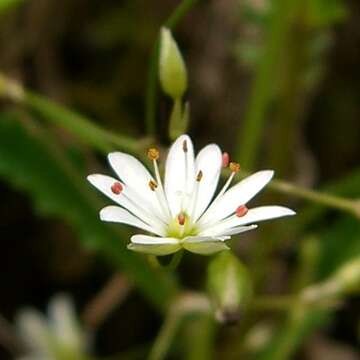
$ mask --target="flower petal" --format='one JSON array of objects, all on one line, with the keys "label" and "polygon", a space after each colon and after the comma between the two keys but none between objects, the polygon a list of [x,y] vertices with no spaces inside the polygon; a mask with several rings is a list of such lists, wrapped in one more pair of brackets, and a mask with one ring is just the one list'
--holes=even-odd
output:
[{"label": "flower petal", "polygon": [[45,316],[36,310],[30,308],[27,308],[20,310],[15,320],[17,329],[21,338],[29,348],[33,351],[39,352],[45,357],[51,354],[51,349],[50,338],[51,334]]},{"label": "flower petal", "polygon": [[119,181],[109,176],[98,174],[94,174],[87,177],[88,181],[99,190],[115,202],[128,210],[133,214],[143,221],[152,226],[158,232],[163,233],[164,229],[164,225],[154,216],[145,209],[141,208],[138,204],[138,201],[134,195],[128,187],[124,185],[121,194],[114,194],[111,189],[112,185]]},{"label": "flower petal", "polygon": [[270,170],[263,170],[265,171],[260,171],[244,179],[230,189],[220,198],[214,204],[203,216],[200,220],[201,225],[212,222],[215,222],[223,219],[234,213],[238,206],[247,204],[246,203],[250,200],[270,181],[273,176],[274,172]]},{"label": "flower petal", "polygon": [[67,347],[80,352],[86,348],[85,335],[82,331],[76,312],[73,302],[67,295],[58,295],[53,298],[49,304],[48,310],[49,316],[49,323],[56,339],[61,346]]},{"label": "flower petal", "polygon": [[229,250],[230,248],[223,241],[231,237],[223,238],[216,238],[211,236],[209,237],[188,237],[183,240],[182,243],[183,248],[189,251],[197,254],[206,255],[210,255],[223,250]]},{"label": "flower petal", "polygon": [[174,142],[169,151],[166,162],[164,185],[165,191],[171,212],[173,217],[177,216],[181,210],[185,210],[187,205],[191,199],[191,194],[195,180],[194,159],[194,154],[193,145],[190,137],[186,135],[182,135]]},{"label": "flower petal", "polygon": [[203,175],[198,185],[197,196],[196,202],[193,215],[195,222],[208,206],[212,198],[217,187],[218,182],[222,166],[222,154],[220,148],[214,144],[210,144],[203,148],[199,153],[196,158],[195,166],[196,170],[196,175],[201,171]]},{"label": "flower petal", "polygon": [[[214,236],[230,236],[235,235],[252,230],[257,228],[259,226],[254,224],[253,225],[245,226],[239,226],[233,227],[227,230],[222,232],[218,232],[214,233]],[[207,234],[206,233],[206,231],[199,233],[199,235]]]},{"label": "flower petal", "polygon": [[171,254],[181,249],[181,246],[178,240],[173,238],[167,238],[155,237],[143,235],[135,235],[131,237],[131,242],[128,246],[128,249],[135,251],[140,252],[151,254],[158,256],[166,255]]},{"label": "flower petal", "polygon": [[157,215],[166,220],[166,217],[162,210],[156,195],[155,192],[150,189],[149,184],[150,181],[154,181],[154,179],[150,173],[141,162],[131,155],[120,152],[113,152],[108,155],[108,159],[110,164],[120,179],[135,193],[136,193],[140,201],[142,201],[147,208],[151,208]]},{"label": "flower petal", "polygon": [[100,211],[100,219],[103,221],[118,223],[121,223],[133,226],[146,231],[151,232],[160,236],[162,236],[166,233],[150,226],[135,216],[130,213],[126,210],[120,207],[116,206],[107,206]]},{"label": "flower petal", "polygon": [[205,235],[210,235],[215,236],[225,234],[230,230],[235,227],[241,226],[257,222],[286,216],[290,216],[295,215],[294,211],[288,208],[280,206],[263,206],[250,209],[246,215],[242,217],[238,217],[235,215],[216,224],[217,225],[212,226],[205,230],[200,234]]}]

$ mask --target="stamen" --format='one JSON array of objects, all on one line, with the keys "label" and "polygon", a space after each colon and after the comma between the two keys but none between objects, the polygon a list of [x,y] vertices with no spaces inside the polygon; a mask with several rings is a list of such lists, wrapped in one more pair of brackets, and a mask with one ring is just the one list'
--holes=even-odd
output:
[{"label": "stamen", "polygon": [[183,150],[186,154],[188,151],[187,142],[188,141],[184,140],[182,145],[183,149]]},{"label": "stamen", "polygon": [[157,159],[153,159],[153,162],[157,184],[159,187],[159,191],[156,192],[157,197],[161,208],[165,215],[169,218],[171,217],[171,214],[167,199],[163,187],[161,179],[157,162]]},{"label": "stamen", "polygon": [[151,190],[154,191],[155,191],[155,190],[158,186],[156,182],[152,180],[150,180],[148,184]]},{"label": "stamen", "polygon": [[178,216],[178,221],[179,225],[183,226],[185,223],[186,218],[184,214],[185,213],[180,213]]},{"label": "stamen", "polygon": [[190,217],[191,221],[195,221],[197,219],[194,219],[196,207],[197,206],[199,189],[200,183],[203,177],[203,173],[202,170],[199,170],[197,175],[196,178],[196,183],[195,183],[192,195],[192,197],[190,209]]},{"label": "stamen", "polygon": [[184,140],[182,144],[183,149],[184,153],[185,167],[185,183],[184,190],[182,194],[181,201],[180,206],[181,204],[181,210],[184,210],[186,207],[188,200],[187,202],[186,196],[188,192],[189,181],[188,176],[188,151],[187,140]]},{"label": "stamen", "polygon": [[118,195],[122,192],[123,188],[122,184],[119,182],[113,182],[115,183],[111,186],[111,190],[114,194]]},{"label": "stamen", "polygon": [[242,205],[238,207],[235,212],[237,217],[241,217],[245,216],[248,212],[248,208],[244,205]]},{"label": "stamen", "polygon": [[231,171],[232,172],[236,173],[240,171],[240,164],[239,164],[235,162],[230,162],[229,167]]},{"label": "stamen", "polygon": [[203,173],[200,169],[197,175],[196,180],[198,182],[200,182],[203,176]]},{"label": "stamen", "polygon": [[156,148],[149,148],[147,154],[148,158],[151,160],[158,160],[159,156],[159,150]]},{"label": "stamen", "polygon": [[222,156],[222,165],[225,169],[229,164],[230,157],[229,154],[226,152],[224,152]]}]

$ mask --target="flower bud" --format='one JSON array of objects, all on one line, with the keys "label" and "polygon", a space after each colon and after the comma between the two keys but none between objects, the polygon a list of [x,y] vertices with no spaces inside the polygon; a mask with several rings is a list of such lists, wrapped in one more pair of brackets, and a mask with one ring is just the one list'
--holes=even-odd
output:
[{"label": "flower bud", "polygon": [[182,97],[187,88],[187,72],[185,64],[181,54],[177,45],[171,34],[170,30],[166,28],[162,28],[161,33],[161,37],[159,61],[159,71],[160,81],[163,91],[168,95],[174,99],[177,99]]},{"label": "flower bud", "polygon": [[208,288],[213,305],[215,309],[217,320],[228,323],[237,322],[244,308],[248,303],[252,294],[252,286],[248,271],[242,263],[230,252],[222,252],[209,264],[208,271]]}]

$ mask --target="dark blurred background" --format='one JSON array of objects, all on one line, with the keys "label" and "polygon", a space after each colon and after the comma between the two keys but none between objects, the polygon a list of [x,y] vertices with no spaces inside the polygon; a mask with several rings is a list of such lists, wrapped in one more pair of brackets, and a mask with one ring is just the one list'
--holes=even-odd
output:
[{"label": "dark blurred background", "polygon": [[[0,72],[30,89],[84,115],[107,129],[139,139],[147,136],[145,118],[145,97],[149,61],[160,27],[179,2],[174,0],[141,1],[137,0],[110,1],[78,0],[24,0],[0,6]],[[272,87],[266,107],[264,128],[258,153],[252,168],[275,168],[278,176],[304,186],[332,189],[331,184],[345,184],[343,195],[357,197],[360,144],[359,100],[360,86],[360,1],[339,1],[306,0],[291,14],[291,25],[279,29],[287,33],[280,40],[267,82]],[[73,226],[37,202],[42,193],[17,178],[16,172],[27,178],[27,168],[15,163],[13,173],[8,168],[7,151],[21,156],[27,145],[11,135],[12,129],[0,129],[0,187],[1,191],[0,312],[10,323],[21,306],[31,305],[44,310],[51,296],[62,291],[72,294],[80,313],[114,274],[114,267],[89,246],[83,246]],[[278,8],[265,0],[216,0],[198,2],[179,23],[174,32],[187,64],[189,75],[189,89],[187,96],[191,103],[191,123],[189,132],[195,140],[197,149],[209,142],[215,141],[235,156],[246,134],[242,133],[260,64],[266,55],[266,40]],[[137,289],[133,289],[122,304],[99,327],[95,342],[96,354],[103,356],[119,354],[120,358],[143,358],[161,324],[161,317]],[[358,357],[360,306],[359,297],[351,296],[332,316],[331,321],[313,329],[291,357],[301,359],[354,359]],[[346,246],[348,254],[359,250],[360,231],[358,221],[334,211],[327,211],[304,225],[300,233],[315,233],[320,238],[340,234],[329,242],[334,249],[321,251],[318,280],[327,274],[326,265],[336,263],[331,254]],[[104,156],[60,127],[40,119],[77,167],[87,174],[106,165]],[[278,259],[271,269],[274,284],[268,287],[286,292],[290,287],[288,280],[293,261],[298,262],[298,246],[291,242],[270,252]],[[202,288],[207,258],[187,255],[179,269],[182,284],[194,289]],[[1,99],[0,123],[8,123],[14,117],[19,124],[38,117],[37,112],[7,99]],[[158,96],[156,122],[157,140],[168,146],[167,130],[170,102],[165,96]],[[216,359],[240,358],[226,350],[236,337],[237,327],[219,329]],[[299,210],[308,205],[277,195],[271,195],[266,198],[289,202]],[[1,347],[0,359],[12,359],[8,348]],[[240,255],[249,251],[246,244],[236,250]],[[52,182],[42,185],[45,193],[51,191]],[[45,172],[41,157],[36,172]],[[346,242],[349,236],[353,247],[338,244]],[[346,190],[350,181],[352,190]],[[303,235],[290,235],[298,239]]]}]

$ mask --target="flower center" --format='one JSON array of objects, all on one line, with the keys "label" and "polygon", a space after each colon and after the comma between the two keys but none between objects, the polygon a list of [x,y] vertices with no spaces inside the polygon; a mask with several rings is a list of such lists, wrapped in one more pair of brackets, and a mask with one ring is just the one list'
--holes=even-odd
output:
[{"label": "flower center", "polygon": [[191,219],[186,213],[182,212],[178,215],[178,216],[170,221],[166,232],[166,236],[169,237],[180,239],[182,239],[189,236],[195,236],[198,234],[198,230],[196,226],[191,220]]}]

